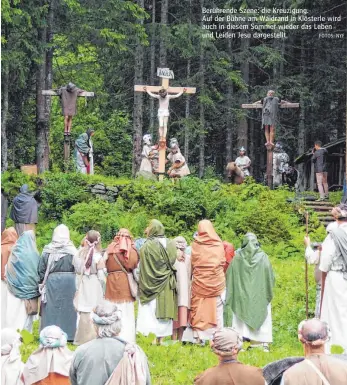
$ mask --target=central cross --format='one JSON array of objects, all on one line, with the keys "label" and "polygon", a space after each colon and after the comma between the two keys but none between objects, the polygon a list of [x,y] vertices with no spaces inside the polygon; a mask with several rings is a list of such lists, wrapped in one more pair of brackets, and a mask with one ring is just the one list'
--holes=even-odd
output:
[{"label": "central cross", "polygon": [[[159,181],[162,181],[165,173],[166,149],[166,130],[169,114],[169,100],[179,96],[183,93],[188,94],[192,94],[196,93],[196,88],[190,87],[169,87],[169,80],[174,78],[173,71],[167,68],[157,68],[157,76],[161,78],[162,82],[161,86],[156,86],[134,85],[134,92],[145,92],[154,98],[159,99],[159,111],[158,109],[159,127]],[[152,94],[157,93],[159,94]]]}]

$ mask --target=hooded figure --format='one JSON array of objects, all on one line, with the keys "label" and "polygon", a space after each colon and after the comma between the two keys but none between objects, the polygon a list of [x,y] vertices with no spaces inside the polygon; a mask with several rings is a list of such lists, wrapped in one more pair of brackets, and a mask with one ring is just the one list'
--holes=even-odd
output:
[{"label": "hooded figure", "polygon": [[21,360],[21,357],[19,349],[21,344],[21,338],[20,334],[13,329],[7,328],[1,329],[1,385],[22,385],[23,383],[21,377],[24,365]]},{"label": "hooded figure", "polygon": [[86,132],[79,135],[75,142],[75,158],[76,166],[78,171],[84,174],[88,174],[93,175],[94,173],[93,144],[91,139],[95,132],[95,130],[89,127]]},{"label": "hooded figure", "polygon": [[24,231],[29,230],[34,230],[35,226],[38,222],[38,204],[31,193],[29,191],[29,186],[25,183],[20,189],[20,193],[13,199],[12,209],[11,210],[10,217],[15,223],[15,227],[19,237]]},{"label": "hooded figure", "polygon": [[[242,336],[256,342],[267,343],[272,342],[272,332],[271,303],[273,296],[273,289],[275,281],[271,264],[269,258],[262,250],[256,236],[252,233],[248,233],[244,237],[241,248],[237,250],[232,262],[229,267],[226,273],[227,285],[227,292],[226,301],[224,309],[225,323],[226,326],[232,326]],[[268,349],[267,345],[263,345],[264,349]]]},{"label": "hooded figure", "polygon": [[61,99],[62,111],[62,115],[65,116],[75,116],[77,113],[77,98],[80,93],[84,92],[84,90],[80,89],[74,84],[70,82],[66,86],[59,88],[57,92]]}]

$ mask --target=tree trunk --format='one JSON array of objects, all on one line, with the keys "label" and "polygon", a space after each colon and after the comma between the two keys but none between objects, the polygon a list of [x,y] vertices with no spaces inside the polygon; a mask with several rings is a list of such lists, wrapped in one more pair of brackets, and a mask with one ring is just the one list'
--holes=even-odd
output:
[{"label": "tree trunk", "polygon": [[[247,116],[244,116],[241,120],[238,127],[237,138],[238,138],[237,142],[237,146],[239,147],[243,146],[247,148],[248,134],[248,127]],[[249,60],[244,60],[241,66],[241,70],[244,81],[248,88],[249,80]],[[249,48],[250,44],[250,40],[247,38],[241,40],[241,52],[247,52]],[[242,97],[243,103],[248,103],[248,90]]]},{"label": "tree trunk", "polygon": [[[300,101],[299,99],[300,107],[299,125],[298,129],[297,154],[295,155],[303,154],[305,151],[305,112],[306,114],[305,107],[305,103],[303,95],[303,92],[300,92]],[[305,79],[306,68],[305,57],[305,39],[303,36],[301,43],[300,65],[301,69],[300,70],[302,79]],[[305,171],[304,167],[304,163],[301,163],[298,168],[300,180],[302,181],[298,189],[302,190],[305,188],[304,183],[303,175],[304,171]]]},{"label": "tree trunk", "polygon": [[[190,97],[188,96],[186,97],[185,106],[185,117],[186,123],[184,129],[184,156],[187,163],[188,163],[189,155],[189,149],[190,131],[189,127],[190,107]],[[190,76],[191,68],[191,59],[188,59],[187,64],[187,84],[188,84]]]},{"label": "tree trunk", "polygon": [[[205,161],[204,157],[205,153],[205,108],[204,104],[200,100],[200,123],[199,146],[199,177],[202,178],[204,174],[205,165]],[[204,75],[205,67],[205,63],[204,50],[202,40],[200,40],[200,49],[199,70],[200,82],[199,86],[201,94],[204,95],[204,82],[205,78]],[[200,0],[200,8],[202,9],[204,6],[204,0]],[[201,30],[202,28],[203,22],[201,19]],[[202,37],[199,38],[202,39]]]},{"label": "tree trunk", "polygon": [[167,34],[168,12],[168,7],[169,1],[167,0],[162,0],[161,5],[161,19],[160,40],[160,50],[159,55],[160,63],[160,67],[166,67],[167,65]]},{"label": "tree trunk", "polygon": [[[233,94],[234,90],[232,81],[229,81],[227,87],[227,101],[226,127],[227,131],[226,142],[226,163],[232,162],[233,158],[233,137],[234,133],[233,120],[232,110],[233,104]],[[231,61],[232,49],[232,40],[228,38],[228,54]]]},{"label": "tree trunk", "polygon": [[[134,97],[133,127],[134,128],[133,139],[133,156],[132,173],[134,177],[139,168],[141,160],[141,146],[142,142],[143,122],[143,92],[135,92]],[[136,46],[134,58],[135,60],[135,74],[134,78],[135,84],[142,84],[143,82],[144,49],[140,41],[138,41]],[[144,9],[144,0],[137,0],[137,4]],[[139,24],[143,25],[144,22],[142,18]]]},{"label": "tree trunk", "polygon": [[[49,169],[49,117],[47,114],[45,96],[42,95],[42,90],[46,88],[46,52],[44,51],[42,55],[42,62],[38,64],[36,76],[36,134],[37,138],[36,149],[36,161],[39,174]],[[46,44],[46,28],[38,28],[38,40],[44,47]]]},{"label": "tree trunk", "polygon": [[9,105],[8,101],[9,87],[9,65],[8,61],[4,61],[2,71],[3,71],[2,82],[2,104],[1,127],[1,172],[6,171],[8,167],[8,151],[7,132],[6,132],[8,116]]},{"label": "tree trunk", "polygon": [[[150,85],[154,85],[155,78],[155,74],[156,62],[155,63],[156,55],[155,57],[156,51],[156,0],[152,0],[152,14],[151,31],[150,54]],[[156,123],[155,114],[155,109],[154,98],[150,97],[149,100],[150,108],[149,106],[150,124],[150,132],[154,138],[154,133],[158,130],[155,130],[155,121]]]}]

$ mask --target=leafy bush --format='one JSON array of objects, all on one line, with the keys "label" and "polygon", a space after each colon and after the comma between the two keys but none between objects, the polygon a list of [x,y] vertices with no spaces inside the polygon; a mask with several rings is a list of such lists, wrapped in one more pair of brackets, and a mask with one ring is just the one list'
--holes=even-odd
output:
[{"label": "leafy bush", "polygon": [[37,187],[36,182],[38,177],[34,176],[30,176],[21,172],[20,170],[16,170],[12,171],[7,171],[1,174],[1,186],[5,193],[11,200],[19,193],[20,187],[24,184],[28,184],[31,191],[34,191]]}]

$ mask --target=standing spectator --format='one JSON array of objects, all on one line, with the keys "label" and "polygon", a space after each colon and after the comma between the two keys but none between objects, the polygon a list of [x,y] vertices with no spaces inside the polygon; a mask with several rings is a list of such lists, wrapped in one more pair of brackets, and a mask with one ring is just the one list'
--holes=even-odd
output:
[{"label": "standing spectator", "polygon": [[314,145],[312,160],[314,164],[314,168],[316,175],[317,186],[319,191],[320,197],[317,201],[322,201],[327,200],[329,196],[329,192],[327,179],[328,177],[326,160],[328,152],[325,148],[322,148],[322,141],[316,141]]}]

